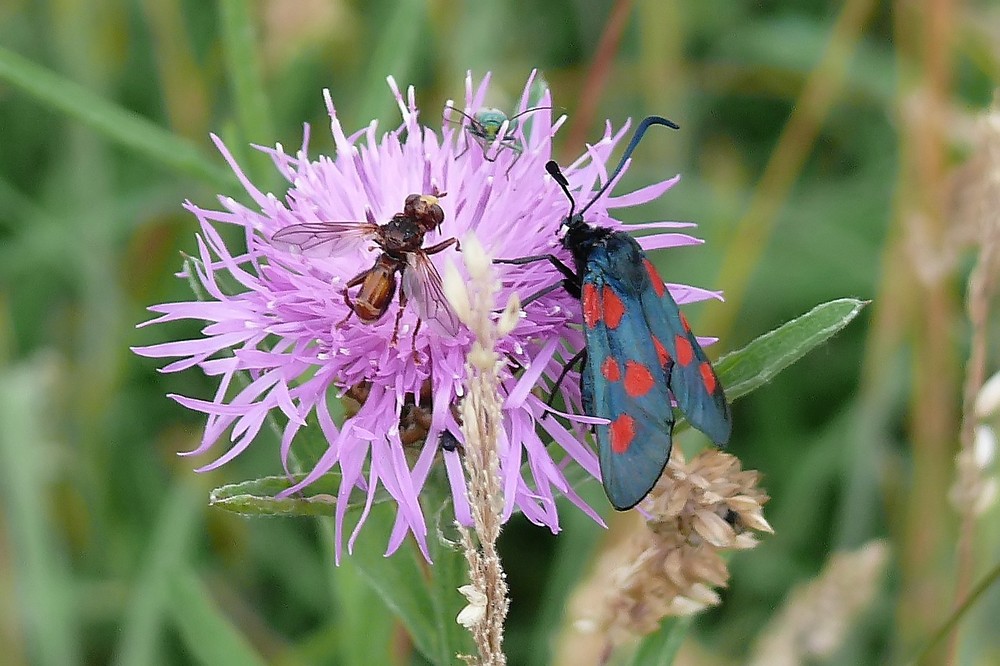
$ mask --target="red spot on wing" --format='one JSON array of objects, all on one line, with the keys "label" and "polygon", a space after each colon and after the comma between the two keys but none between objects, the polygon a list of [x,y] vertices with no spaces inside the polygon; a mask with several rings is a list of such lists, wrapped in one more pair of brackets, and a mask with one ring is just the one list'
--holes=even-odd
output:
[{"label": "red spot on wing", "polygon": [[609,356],[601,363],[601,373],[608,381],[615,382],[619,381],[621,378],[621,368],[615,359]]},{"label": "red spot on wing", "polygon": [[643,364],[633,361],[628,361],[626,364],[625,379],[624,383],[626,391],[631,397],[640,397],[646,395],[653,387],[655,383],[655,379],[649,369]]},{"label": "red spot on wing", "polygon": [[660,340],[653,335],[652,340],[661,366],[665,367],[670,363],[671,359],[670,355]]},{"label": "red spot on wing", "polygon": [[601,306],[600,297],[595,286],[591,283],[585,283],[582,289],[581,298],[585,325],[589,328],[594,328],[601,319]]},{"label": "red spot on wing", "polygon": [[684,328],[687,332],[691,332],[691,328],[688,321],[686,317],[683,313],[680,313],[680,317],[682,324]]},{"label": "red spot on wing", "polygon": [[644,259],[644,264],[653,286],[654,290],[659,298],[662,298],[666,290],[665,284],[654,266],[648,259]]},{"label": "red spot on wing", "polygon": [[687,366],[694,360],[694,350],[689,340],[685,336],[677,335],[675,338],[675,344],[677,359],[681,366]]},{"label": "red spot on wing", "polygon": [[702,380],[708,393],[713,394],[717,386],[717,382],[715,374],[710,364],[706,361],[701,363],[699,368]]},{"label": "red spot on wing", "polygon": [[625,313],[625,305],[611,287],[605,286],[602,293],[604,318],[607,325],[610,329],[614,329],[618,327]]},{"label": "red spot on wing", "polygon": [[634,419],[627,414],[620,414],[610,425],[610,438],[612,451],[618,454],[625,453],[629,448],[635,436],[635,424]]}]

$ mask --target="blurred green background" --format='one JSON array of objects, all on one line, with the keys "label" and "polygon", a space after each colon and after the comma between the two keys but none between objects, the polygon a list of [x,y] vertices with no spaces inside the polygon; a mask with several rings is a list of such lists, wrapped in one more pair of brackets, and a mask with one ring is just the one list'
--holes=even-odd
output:
[{"label": "blurred green background", "polygon": [[[775,536],[731,560],[732,580],[721,607],[697,618],[684,663],[739,664],[791,587],[815,576],[833,552],[883,537],[891,546],[890,566],[874,601],[827,664],[904,663],[947,618],[957,596],[1000,560],[1000,534],[995,507],[966,526],[966,554],[957,556],[962,522],[947,500],[959,444],[963,382],[971,332],[962,301],[977,254],[975,225],[956,214],[954,183],[970,176],[961,167],[978,149],[973,117],[986,111],[1000,76],[1000,9],[995,2],[770,1],[761,3],[585,0],[374,1],[270,0],[6,0],[0,7],[0,610],[0,663],[13,664],[423,663],[350,562],[333,569],[326,537],[311,520],[245,520],[205,506],[210,487],[280,471],[275,442],[266,438],[216,473],[194,475],[195,461],[174,455],[195,446],[203,420],[164,397],[167,392],[207,397],[215,387],[196,371],[160,376],[156,362],[131,355],[128,346],[196,335],[198,326],[135,330],[149,304],[191,298],[186,282],[175,278],[181,251],[194,252],[195,219],[179,206],[184,199],[213,208],[216,194],[241,195],[207,137],[213,130],[235,150],[250,143],[300,145],[303,121],[312,124],[311,154],[333,151],[320,89],[329,87],[345,128],[399,122],[384,76],[415,86],[427,123],[447,99],[461,99],[465,72],[493,72],[495,102],[513,104],[531,68],[540,68],[571,121],[559,137],[565,158],[600,136],[604,122],[658,113],[678,121],[683,131],[648,138],[625,185],[635,187],[681,171],[684,180],[669,196],[630,213],[630,220],[696,220],[706,246],[670,253],[665,278],[727,290],[728,301],[691,309],[692,322],[730,351],[823,301],[848,295],[875,300],[864,315],[835,339],[735,406],[732,452],[764,475]],[[561,536],[514,520],[500,541],[513,597],[506,647],[512,664],[549,664],[563,627],[563,604],[608,538],[605,532],[569,509]],[[1000,593],[992,588],[960,622],[960,640],[946,644],[928,663],[1000,664]],[[237,156],[265,187],[281,187],[267,161],[247,148]],[[997,368],[997,335],[988,336],[988,368]],[[159,136],[114,109],[127,111],[164,130]]]}]

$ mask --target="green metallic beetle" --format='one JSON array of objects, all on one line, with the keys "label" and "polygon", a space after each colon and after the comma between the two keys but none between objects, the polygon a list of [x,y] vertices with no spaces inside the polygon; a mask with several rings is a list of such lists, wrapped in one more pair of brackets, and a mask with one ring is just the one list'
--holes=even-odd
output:
[{"label": "green metallic beetle", "polygon": [[[528,109],[509,117],[502,110],[495,108],[483,108],[471,116],[463,111],[453,106],[449,106],[445,108],[458,112],[470,122],[464,129],[482,148],[485,160],[492,162],[499,158],[499,151],[491,156],[488,149],[496,142],[505,123],[507,124],[506,132],[499,141],[500,148],[508,148],[516,153],[515,157],[507,171],[509,172],[523,152],[524,148],[516,133],[519,126],[518,118],[535,111],[553,108],[551,107],[536,107]],[[461,157],[468,149],[468,143],[465,149],[455,157]]]}]

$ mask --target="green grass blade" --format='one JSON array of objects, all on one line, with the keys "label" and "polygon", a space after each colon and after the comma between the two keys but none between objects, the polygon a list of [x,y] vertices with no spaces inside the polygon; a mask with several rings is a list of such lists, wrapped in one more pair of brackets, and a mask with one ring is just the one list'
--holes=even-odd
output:
[{"label": "green grass blade", "polygon": [[252,8],[257,5],[240,0],[219,0],[220,22],[226,64],[233,92],[237,118],[245,138],[258,143],[273,142],[274,131],[268,99],[265,91],[258,57],[259,43],[252,15]]},{"label": "green grass blade", "polygon": [[[274,145],[275,135],[270,106],[263,81],[259,56],[260,42],[254,22],[254,8],[260,5],[242,0],[219,0],[218,4],[224,57],[231,87],[236,118],[244,141],[264,145]],[[258,185],[266,190],[277,188],[280,177],[273,167],[272,161],[267,155],[252,150],[245,153],[241,159]]]},{"label": "green grass blade", "polygon": [[392,663],[392,642],[396,619],[386,606],[382,599],[359,569],[354,557],[347,557],[331,572],[335,602],[338,611],[335,634],[340,638],[338,642],[337,663],[346,666],[363,666]]},{"label": "green grass blade", "polygon": [[138,579],[133,587],[132,598],[125,615],[114,662],[121,666],[157,663],[162,650],[161,627],[167,613],[174,573],[179,570],[187,558],[194,535],[201,523],[205,503],[202,490],[189,481],[177,483],[165,498],[159,519],[155,524]]},{"label": "green grass blade", "polygon": [[253,648],[247,640],[217,608],[209,592],[195,573],[188,569],[175,574],[170,582],[169,604],[172,617],[190,656],[205,666],[263,666],[266,662]]},{"label": "green grass blade", "polygon": [[402,0],[385,6],[385,10],[392,13],[379,28],[380,36],[368,58],[370,64],[362,87],[358,114],[359,118],[393,118],[389,126],[398,125],[398,112],[390,116],[386,115],[390,109],[395,107],[386,84],[385,77],[390,74],[394,76],[405,97],[411,74],[419,60],[417,53],[427,32],[426,3],[421,0]]},{"label": "green grass blade", "polygon": [[81,663],[71,600],[72,587],[64,556],[59,549],[48,514],[49,498],[44,458],[51,456],[49,434],[45,431],[48,383],[52,367],[42,359],[9,368],[0,374],[0,475],[0,506],[4,512],[9,545],[13,550],[14,577],[17,582],[18,601],[7,601],[19,611],[29,663],[44,666],[59,666]]},{"label": "green grass blade", "polygon": [[[540,609],[537,615],[538,621],[532,633],[531,648],[527,656],[527,666],[547,666],[552,663],[552,650],[554,637],[558,635],[566,613],[569,599],[586,575],[588,566],[592,564],[599,541],[607,535],[603,530],[594,529],[594,524],[590,517],[575,509],[560,514],[562,531],[556,541],[554,561],[558,563],[546,580],[540,599]],[[599,494],[603,494],[601,490],[582,492],[586,501]],[[574,488],[579,491],[584,482]]]},{"label": "green grass blade", "polygon": [[457,589],[470,582],[468,563],[458,543],[459,537],[455,524],[451,500],[435,490],[441,491],[430,484],[424,487],[431,499],[425,502],[425,506],[437,505],[441,507],[434,516],[428,512],[429,531],[428,544],[433,563],[430,568],[430,587],[440,655],[475,654],[476,650],[469,630],[457,623],[457,616],[467,604],[466,599]]},{"label": "green grass blade", "polygon": [[367,582],[378,594],[383,601],[403,623],[419,651],[434,663],[438,664],[434,623],[430,613],[432,601],[417,550],[409,543],[404,544],[393,556],[386,558],[384,554],[387,538],[391,531],[393,520],[391,508],[387,505],[373,507],[350,556]]},{"label": "green grass blade", "polygon": [[680,618],[669,618],[665,620],[658,631],[644,638],[638,649],[632,662],[632,666],[669,666],[673,663],[694,618],[689,616]]},{"label": "green grass blade", "polygon": [[235,177],[225,169],[220,168],[202,154],[193,144],[146,119],[113,103],[71,80],[61,76],[0,46],[0,79],[30,95],[48,107],[58,110],[90,127],[114,142],[145,155],[154,161],[218,187],[227,189],[237,185]]},{"label": "green grass blade", "polygon": [[727,398],[732,401],[755,390],[810,351],[826,341],[853,320],[868,302],[849,298],[824,303],[805,314],[756,339],[742,349],[725,356],[715,364],[715,368],[726,390]]}]

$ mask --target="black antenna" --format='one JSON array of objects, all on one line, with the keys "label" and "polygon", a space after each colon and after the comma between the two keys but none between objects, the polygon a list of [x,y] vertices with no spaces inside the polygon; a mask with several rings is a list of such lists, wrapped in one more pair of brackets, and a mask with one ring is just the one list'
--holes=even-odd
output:
[{"label": "black antenna", "polygon": [[529,108],[516,114],[507,118],[508,121],[512,121],[519,117],[535,111],[544,110],[552,110],[556,107],[550,106],[539,106],[537,107]]},{"label": "black antenna", "polygon": [[[451,105],[446,105],[445,108],[451,110],[456,111],[467,119],[472,123],[476,125],[480,125],[480,123],[475,117],[471,116],[458,108]],[[450,119],[449,119],[449,122],[456,122]]]},{"label": "black antenna", "polygon": [[568,181],[562,172],[557,162],[550,160],[545,165],[546,170],[560,186],[570,202],[570,212],[566,219],[572,219],[575,207],[575,201],[569,190],[569,186]]},{"label": "black antenna", "polygon": [[580,212],[582,216],[604,193],[615,180],[638,145],[647,130],[653,125],[661,125],[672,129],[679,130],[679,126],[675,123],[665,118],[657,116],[648,116],[638,125],[617,166],[604,185],[584,207]]}]

